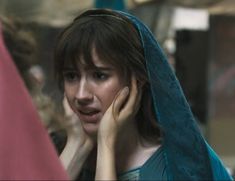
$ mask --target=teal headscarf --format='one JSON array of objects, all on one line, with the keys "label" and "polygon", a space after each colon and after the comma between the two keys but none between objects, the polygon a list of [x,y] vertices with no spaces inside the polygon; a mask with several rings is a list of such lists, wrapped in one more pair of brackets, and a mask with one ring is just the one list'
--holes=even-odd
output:
[{"label": "teal headscarf", "polygon": [[167,170],[169,180],[196,180],[194,181],[203,180],[233,180],[227,172],[221,161],[202,136],[198,127],[178,81],[167,61],[166,57],[149,29],[140,21],[135,17],[129,14],[122,12],[118,12],[129,18],[140,34],[144,51],[149,80],[151,85],[151,92],[156,116],[160,126],[164,133],[163,145],[165,160],[167,164]]},{"label": "teal headscarf", "polygon": [[[154,105],[155,115],[157,118],[159,124],[164,133],[162,149],[163,149],[165,162],[166,163],[167,173],[169,180],[196,180],[194,181],[203,180],[233,180],[227,172],[224,166],[218,157],[204,139],[198,127],[178,81],[167,61],[167,59],[156,40],[149,29],[140,21],[135,17],[127,13],[119,11],[115,11],[125,16],[129,19],[139,32],[144,50],[144,56],[145,58],[149,81],[151,86],[151,93]],[[99,10],[89,10],[85,15],[100,16],[108,16],[120,19],[121,21],[125,21],[118,17],[114,17],[113,15],[106,14]]]},{"label": "teal headscarf", "polygon": [[125,2],[124,0],[95,0],[95,7],[98,8],[107,8],[115,10],[124,11],[126,11]]}]

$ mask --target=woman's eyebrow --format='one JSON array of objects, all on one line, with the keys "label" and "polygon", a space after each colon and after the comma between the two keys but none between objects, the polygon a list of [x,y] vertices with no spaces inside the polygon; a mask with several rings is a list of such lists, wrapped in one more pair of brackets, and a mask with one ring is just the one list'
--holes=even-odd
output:
[{"label": "woman's eyebrow", "polygon": [[109,66],[94,66],[94,70],[95,69],[102,71],[110,71],[114,70],[114,68]]}]

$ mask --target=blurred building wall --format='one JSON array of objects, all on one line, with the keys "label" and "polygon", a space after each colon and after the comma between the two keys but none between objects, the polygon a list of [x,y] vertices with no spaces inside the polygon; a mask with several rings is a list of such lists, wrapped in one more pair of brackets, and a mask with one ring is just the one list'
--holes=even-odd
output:
[{"label": "blurred building wall", "polygon": [[219,154],[223,156],[227,161],[227,163],[235,168],[235,143],[234,145],[235,132],[235,67],[235,16],[231,14],[230,15],[224,14],[219,14],[215,15],[212,15],[210,19],[210,75],[209,83],[210,99],[209,98],[210,104],[209,103],[210,113],[208,125],[209,127],[209,139],[211,144]]}]

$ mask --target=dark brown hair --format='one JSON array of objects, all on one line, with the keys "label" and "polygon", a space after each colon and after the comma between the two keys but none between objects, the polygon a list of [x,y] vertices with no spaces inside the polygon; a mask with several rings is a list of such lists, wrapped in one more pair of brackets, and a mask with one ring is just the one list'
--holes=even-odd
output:
[{"label": "dark brown hair", "polygon": [[137,124],[140,135],[145,139],[157,142],[161,136],[159,127],[157,125],[156,119],[154,115],[153,107],[151,99],[150,86],[148,80],[147,72],[145,63],[144,52],[138,32],[129,19],[117,12],[104,9],[99,9],[95,10],[90,10],[80,15],[59,35],[57,44],[55,50],[55,73],[59,83],[60,88],[63,90],[63,71],[66,61],[70,61],[73,65],[77,65],[77,63],[82,57],[88,65],[94,66],[92,59],[92,49],[94,47],[99,58],[103,61],[114,66],[121,74],[123,78],[129,82],[132,74],[134,74],[137,80],[138,85],[143,89],[143,92],[140,109],[137,115]]}]

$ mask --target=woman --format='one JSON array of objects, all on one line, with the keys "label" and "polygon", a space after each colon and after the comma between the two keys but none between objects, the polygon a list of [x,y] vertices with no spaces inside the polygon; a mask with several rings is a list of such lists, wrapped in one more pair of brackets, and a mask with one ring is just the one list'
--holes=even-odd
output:
[{"label": "woman", "polygon": [[177,80],[171,70],[158,44],[151,33],[139,20],[129,14],[108,10],[99,9],[87,11],[78,16],[60,35],[55,52],[55,69],[61,88],[64,92],[68,104],[75,114],[68,126],[68,142],[61,156],[63,162],[71,178],[75,178],[78,174],[80,179],[114,180],[194,180],[231,179],[220,161],[202,137],[199,131]]}]

